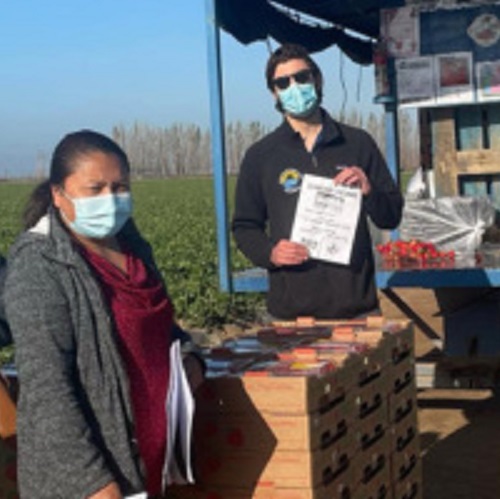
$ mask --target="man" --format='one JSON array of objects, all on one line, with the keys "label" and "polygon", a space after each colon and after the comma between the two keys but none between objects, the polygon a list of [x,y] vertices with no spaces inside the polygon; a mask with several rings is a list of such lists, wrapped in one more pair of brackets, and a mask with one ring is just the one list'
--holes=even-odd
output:
[{"label": "man", "polygon": [[[284,121],[278,128],[249,148],[242,162],[236,190],[236,199],[232,230],[238,247],[256,265],[269,270],[270,288],[267,298],[268,312],[276,319],[292,319],[305,316],[325,319],[350,318],[375,311],[378,306],[374,277],[374,264],[367,217],[381,229],[394,229],[400,222],[403,200],[373,139],[365,131],[335,122],[321,106],[323,82],[321,71],[303,47],[295,45],[283,45],[271,55],[266,68],[267,86],[274,96],[276,107],[284,116]],[[359,188],[362,194],[362,204],[349,266],[310,259],[306,246],[290,241],[291,230],[303,174],[311,174],[334,179],[334,183]]]}]

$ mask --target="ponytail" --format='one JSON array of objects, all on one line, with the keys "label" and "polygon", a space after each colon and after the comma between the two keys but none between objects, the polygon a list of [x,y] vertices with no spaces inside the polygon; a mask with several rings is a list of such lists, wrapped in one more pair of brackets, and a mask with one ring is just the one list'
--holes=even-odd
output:
[{"label": "ponytail", "polygon": [[33,227],[47,212],[52,203],[50,179],[47,179],[34,188],[26,205],[23,215],[23,224],[25,229],[27,230]]}]

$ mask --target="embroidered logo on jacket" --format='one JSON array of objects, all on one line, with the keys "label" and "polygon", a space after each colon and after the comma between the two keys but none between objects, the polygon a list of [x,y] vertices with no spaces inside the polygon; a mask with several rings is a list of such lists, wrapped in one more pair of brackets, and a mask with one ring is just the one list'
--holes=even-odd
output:
[{"label": "embroidered logo on jacket", "polygon": [[289,168],[284,170],[280,175],[279,179],[279,183],[283,188],[284,192],[289,193],[294,193],[299,191],[302,179],[302,174],[298,170]]}]

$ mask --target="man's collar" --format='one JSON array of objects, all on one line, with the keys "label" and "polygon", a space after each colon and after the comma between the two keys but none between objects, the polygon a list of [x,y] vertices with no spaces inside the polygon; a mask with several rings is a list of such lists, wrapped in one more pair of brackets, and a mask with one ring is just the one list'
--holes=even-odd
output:
[{"label": "man's collar", "polygon": [[[321,109],[322,129],[320,133],[321,137],[321,143],[327,143],[338,140],[342,137],[342,133],[338,122],[336,122],[322,107]],[[289,138],[294,138],[299,137],[300,139],[300,134],[294,130],[286,118],[284,118],[283,124],[279,127]]]}]

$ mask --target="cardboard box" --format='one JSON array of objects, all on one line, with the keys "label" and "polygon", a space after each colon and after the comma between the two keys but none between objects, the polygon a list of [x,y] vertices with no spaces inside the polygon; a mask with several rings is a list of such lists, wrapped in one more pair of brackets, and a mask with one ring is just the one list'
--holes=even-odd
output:
[{"label": "cardboard box", "polygon": [[396,456],[399,454],[406,453],[409,448],[418,458],[419,454],[419,437],[417,416],[415,412],[412,417],[408,417],[399,423],[390,427],[390,451]]},{"label": "cardboard box", "polygon": [[[409,321],[398,321],[365,332],[359,325],[354,330],[347,321],[340,325],[340,333],[336,336],[362,341],[366,348],[337,348],[334,340],[319,340],[314,344],[279,353],[286,362],[314,366],[319,359],[336,364],[333,370],[320,374],[303,374],[300,368],[295,372],[255,370],[242,375],[209,378],[197,395],[197,411],[195,425],[195,468],[204,488],[217,494],[206,498],[237,499],[248,497],[263,499],[317,499],[343,497],[341,493],[365,499],[389,496],[397,484],[402,491],[406,486],[405,477],[419,460],[416,433],[416,398],[413,331]],[[340,476],[344,476],[338,488],[329,488]]]},{"label": "cardboard box", "polygon": [[423,499],[422,466],[421,460],[417,460],[408,470],[404,477],[398,480],[393,480],[393,499]]},{"label": "cardboard box", "polygon": [[387,498],[391,497],[392,489],[392,485],[389,466],[384,466],[382,469],[368,480],[354,485],[351,487],[354,489],[350,497],[353,499],[374,499]]},{"label": "cardboard box", "polygon": [[354,456],[352,460],[352,467],[354,471],[353,480],[353,486],[356,488],[363,484],[367,484],[377,479],[376,477],[383,475],[390,474],[390,458],[387,438],[381,438],[366,449],[358,451]]},{"label": "cardboard box", "polygon": [[355,394],[355,416],[352,422],[355,426],[368,420],[373,416],[378,419],[378,414],[382,413],[384,420],[384,425],[386,427],[388,410],[387,405],[387,391],[388,379],[385,373],[383,373],[378,380],[378,382],[369,387],[364,387]]},{"label": "cardboard box", "polygon": [[330,480],[326,483],[314,488],[289,488],[275,487],[271,484],[264,483],[257,486],[245,489],[239,488],[188,486],[173,486],[168,488],[167,495],[170,499],[344,499],[353,495],[350,489],[352,483],[351,472],[350,468],[347,468],[337,476]]},{"label": "cardboard box", "polygon": [[275,376],[255,373],[239,377],[219,377],[207,379],[197,394],[197,405],[202,411],[215,409],[219,411],[240,412],[266,412],[280,414],[305,414],[317,411],[325,411],[341,402],[351,390],[351,386],[360,366],[361,359],[352,357],[347,359],[334,370],[321,376]]},{"label": "cardboard box", "polygon": [[279,488],[315,488],[327,483],[346,470],[350,465],[354,447],[352,438],[347,435],[325,449],[319,449],[311,452],[303,451],[278,451],[269,453],[245,451],[230,452],[226,449],[214,448],[201,445],[195,451],[195,468],[201,484],[211,487],[235,488],[240,487],[247,488],[265,484]]},{"label": "cardboard box", "polygon": [[400,481],[404,480],[414,467],[421,461],[420,454],[420,444],[419,437],[416,426],[409,425],[393,433],[391,437],[391,450],[390,454],[391,466],[391,473],[394,482]]},{"label": "cardboard box", "polygon": [[[395,352],[408,347],[411,337],[411,328],[408,321],[391,322],[389,333],[375,332],[378,339],[368,351],[349,355],[343,352],[331,353],[328,357],[336,366],[332,372],[320,375],[295,375],[285,372],[278,375],[273,375],[264,369],[245,373],[242,377],[233,377],[227,376],[208,379],[199,396],[198,405],[203,411],[207,407],[217,406],[219,410],[243,412],[250,408],[260,412],[299,414],[325,410],[354,389],[370,389],[381,382],[382,375]],[[373,333],[361,331],[358,336],[368,335]]]},{"label": "cardboard box", "polygon": [[387,343],[387,348],[389,349],[391,364],[396,365],[398,364],[407,357],[415,358],[415,336],[413,323],[409,321],[396,321],[387,321],[385,329],[385,340]]},{"label": "cardboard box", "polygon": [[391,425],[397,424],[408,418],[415,418],[417,413],[418,408],[417,391],[408,389],[409,390],[402,390],[399,394],[390,393],[387,398],[388,418],[388,423]]},{"label": "cardboard box", "polygon": [[350,432],[354,435],[355,445],[354,453],[367,450],[372,446],[381,440],[389,438],[387,423],[387,416],[386,411],[381,408],[372,414],[366,420],[360,421],[355,425],[353,424],[353,428]]},{"label": "cardboard box", "polygon": [[346,435],[349,422],[355,418],[356,407],[353,397],[349,397],[323,412],[316,411],[306,414],[276,414],[265,412],[257,414],[253,412],[205,411],[200,411],[195,415],[194,432],[194,442],[201,441],[205,446],[217,448],[227,448],[233,451],[244,450],[248,451],[272,449],[276,451],[281,450],[299,450],[310,451],[326,447],[335,442]]},{"label": "cardboard box", "polygon": [[259,491],[252,489],[222,488],[209,488],[198,485],[184,485],[182,486],[169,486],[166,491],[166,496],[170,499],[271,499],[271,490],[265,491]]},{"label": "cardboard box", "polygon": [[388,395],[404,397],[416,392],[416,375],[414,362],[410,359],[408,362],[404,362],[397,366],[392,368],[389,377],[389,382]]}]

